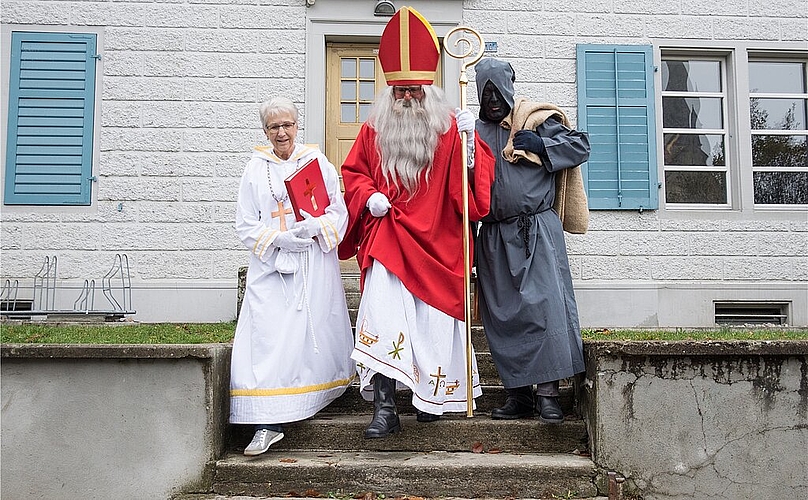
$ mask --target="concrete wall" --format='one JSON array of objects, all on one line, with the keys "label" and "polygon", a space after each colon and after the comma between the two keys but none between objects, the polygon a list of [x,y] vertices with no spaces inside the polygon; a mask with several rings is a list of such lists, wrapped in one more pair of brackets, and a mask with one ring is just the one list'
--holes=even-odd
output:
[{"label": "concrete wall", "polygon": [[[100,279],[110,268],[114,254],[124,251],[131,258],[134,318],[141,321],[228,321],[235,317],[237,267],[246,265],[248,254],[234,234],[235,195],[251,146],[265,142],[257,119],[257,104],[274,94],[283,93],[299,103],[303,112],[300,140],[324,145],[324,48],[327,40],[375,42],[386,20],[372,15],[373,3],[363,0],[281,0],[270,2],[215,0],[192,2],[136,1],[6,0],[2,8],[3,47],[7,47],[11,29],[97,32],[101,51],[93,205],[89,207],[2,207],[2,278],[17,278],[28,287],[46,256],[58,255],[60,285],[77,288],[83,279]],[[808,326],[808,249],[808,223],[805,209],[759,210],[749,204],[750,185],[733,180],[734,206],[718,210],[593,211],[589,234],[567,237],[583,327],[713,326],[713,300],[784,301],[791,305],[791,325]],[[666,48],[730,51],[732,64],[746,60],[747,50],[805,50],[808,23],[804,0],[714,2],[697,0],[536,2],[532,0],[416,0],[409,2],[443,30],[460,22],[480,31],[486,41],[497,41],[497,56],[509,59],[517,70],[517,94],[562,105],[574,122],[577,115],[575,48],[578,43],[652,44],[657,51]],[[65,287],[60,298],[69,307],[78,295],[78,289]],[[744,179],[750,170],[742,164],[733,166],[732,179]],[[8,79],[8,54],[2,50],[2,82]],[[446,82],[456,79],[457,66],[447,62]],[[7,85],[3,86],[2,123],[7,119]],[[469,91],[470,108],[476,109],[476,92]]]},{"label": "concrete wall", "polygon": [[626,493],[635,487],[641,489],[644,500],[703,499],[719,500],[808,498],[808,383],[808,341],[790,342],[710,342],[642,343],[589,342],[586,346],[587,373],[579,388],[579,394],[589,433],[593,460],[599,467],[617,472],[627,478]]},{"label": "concrete wall", "polygon": [[185,346],[57,346],[3,345],[2,350],[2,498],[55,500],[92,499],[165,499],[175,492],[192,491],[211,480],[210,462],[223,454],[228,407],[229,345]]}]

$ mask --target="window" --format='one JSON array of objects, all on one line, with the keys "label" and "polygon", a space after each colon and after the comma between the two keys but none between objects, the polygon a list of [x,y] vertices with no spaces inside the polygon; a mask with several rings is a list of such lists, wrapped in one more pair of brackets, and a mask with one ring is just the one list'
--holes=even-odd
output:
[{"label": "window", "polygon": [[374,57],[340,57],[340,121],[344,123],[362,123],[367,119],[376,95],[376,61]]},{"label": "window", "polygon": [[741,212],[808,208],[808,51],[787,43],[763,47],[739,42],[728,48],[679,46],[660,44],[655,66],[650,46],[578,45],[578,126],[589,133],[592,150],[583,172],[591,209],[657,209],[659,191],[666,210],[731,210]]},{"label": "window", "polygon": [[10,45],[8,121],[6,143],[4,205],[90,205],[91,195],[96,68],[96,35],[89,33],[64,33],[12,32]]},{"label": "window", "polygon": [[749,63],[749,94],[754,204],[759,205],[785,205],[808,204],[808,98],[806,62],[780,60],[752,59]]},{"label": "window", "polygon": [[578,94],[578,128],[589,133],[591,148],[589,160],[582,168],[590,209],[654,209],[658,207],[653,78],[653,66],[651,46],[578,45],[577,50]]},{"label": "window", "polygon": [[661,76],[664,191],[666,204],[707,204],[729,206],[729,180],[727,152],[727,102],[724,65],[721,59],[663,58],[661,66]]}]

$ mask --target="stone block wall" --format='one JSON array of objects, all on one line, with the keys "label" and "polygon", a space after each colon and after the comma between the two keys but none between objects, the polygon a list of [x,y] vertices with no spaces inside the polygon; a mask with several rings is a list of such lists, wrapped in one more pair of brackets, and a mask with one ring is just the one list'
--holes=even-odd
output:
[{"label": "stone block wall", "polygon": [[[319,55],[323,48],[308,46],[308,32],[330,19],[344,23],[340,37],[385,20],[373,17],[367,2],[286,0],[269,2],[213,0],[185,3],[154,1],[89,2],[62,0],[11,0],[3,2],[2,19],[4,36],[14,29],[94,32],[99,35],[100,70],[95,196],[91,207],[2,207],[2,278],[20,279],[27,287],[46,256],[59,256],[59,278],[67,287],[105,274],[115,253],[126,252],[132,265],[133,299],[139,321],[229,321],[236,317],[238,268],[247,264],[247,252],[234,233],[235,202],[240,176],[252,146],[265,143],[257,115],[258,104],[273,94],[286,94],[302,107],[300,141],[324,144],[324,136],[307,134],[307,122],[324,123],[324,109],[308,109],[305,96],[323,91],[323,74],[306,74],[306,60]],[[704,287],[731,291],[731,298],[742,300],[788,299],[795,304],[794,324],[808,325],[802,292],[808,279],[808,222],[801,211],[760,212],[746,208],[703,213],[592,211],[590,233],[567,238],[583,326],[711,326],[710,306],[720,293],[699,293]],[[797,0],[716,3],[704,1],[580,1],[545,3],[523,0],[465,0],[459,22],[479,30],[485,39],[498,42],[496,56],[509,59],[517,70],[517,94],[561,105],[575,123],[577,114],[575,48],[578,43],[658,44],[663,40],[709,48],[744,43],[776,48],[778,43],[803,43],[808,40],[804,2]],[[607,297],[620,297],[621,309],[601,306]],[[679,321],[671,310],[698,310]],[[66,290],[61,299],[69,305],[77,294]],[[476,91],[469,91],[469,106],[476,111]],[[416,8],[433,9],[433,2],[415,2]],[[7,79],[8,54],[2,54]],[[689,300],[697,300],[696,305],[681,307]]]}]

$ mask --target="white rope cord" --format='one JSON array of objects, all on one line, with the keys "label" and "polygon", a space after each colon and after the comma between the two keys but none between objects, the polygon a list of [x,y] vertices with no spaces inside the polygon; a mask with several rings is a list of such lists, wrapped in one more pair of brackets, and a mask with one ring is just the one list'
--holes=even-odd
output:
[{"label": "white rope cord", "polygon": [[306,309],[308,330],[309,330],[313,344],[315,353],[319,353],[319,348],[314,330],[313,319],[309,300],[308,291],[309,261],[309,253],[307,250],[301,262],[303,281],[303,293],[299,304],[298,305],[298,310],[301,310],[304,304]]}]

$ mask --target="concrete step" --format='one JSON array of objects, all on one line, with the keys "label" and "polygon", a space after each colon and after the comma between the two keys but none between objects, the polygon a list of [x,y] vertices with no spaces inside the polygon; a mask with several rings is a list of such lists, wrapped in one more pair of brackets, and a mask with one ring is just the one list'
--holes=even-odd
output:
[{"label": "concrete step", "polygon": [[477,363],[477,368],[481,385],[486,386],[492,386],[501,385],[501,381],[491,354],[485,351],[476,351],[475,355]]},{"label": "concrete step", "polygon": [[[171,500],[310,500],[314,497],[290,496],[277,497],[257,496],[233,495],[226,495],[211,493],[186,493],[173,496]],[[585,497],[577,496],[571,497],[568,493],[565,497],[557,495],[540,499],[517,499],[520,500],[556,500],[566,498],[573,498],[576,500],[610,500],[605,496]],[[468,498],[454,497],[440,497],[440,500],[518,500],[514,497],[507,497],[504,499],[498,499],[490,497],[472,499]],[[338,495],[328,496],[323,493],[321,498],[353,499],[357,497],[351,495],[340,496]],[[424,500],[433,497],[393,497],[397,500]],[[366,494],[359,497],[365,500],[384,500],[372,494]]]},{"label": "concrete step", "polygon": [[[483,392],[471,419],[465,413],[444,415],[438,422],[417,423],[409,389],[396,392],[397,405],[402,421],[402,432],[383,439],[365,439],[363,435],[372,413],[372,403],[363,400],[356,382],[339,398],[311,419],[286,425],[284,439],[262,456],[250,458],[242,456],[243,448],[253,435],[252,426],[230,425],[228,435],[228,454],[214,464],[213,493],[179,496],[177,500],[228,500],[277,497],[382,498],[422,497],[460,500],[473,498],[494,499],[520,499],[597,498],[596,467],[590,459],[578,451],[587,449],[586,424],[575,414],[573,380],[562,380],[560,402],[567,416],[563,425],[545,425],[536,417],[511,421],[491,420],[489,411],[504,404],[506,395],[493,362],[482,325],[474,324],[471,330]],[[342,262],[343,282],[351,320],[354,326],[360,298],[358,269],[353,262]]]},{"label": "concrete step", "polygon": [[428,452],[382,451],[290,451],[273,449],[262,456],[251,458],[233,452],[215,463],[213,492],[222,495],[281,496],[352,496],[364,492],[373,492],[379,496],[394,497],[532,498],[584,498],[597,496],[595,484],[596,468],[589,458],[568,454],[527,453],[523,454],[432,451]]},{"label": "concrete step", "polygon": [[[367,414],[372,413],[372,403],[363,399],[359,390],[358,383],[354,383],[345,393],[321,411],[319,415],[328,414],[353,414],[358,413]],[[492,409],[500,407],[505,403],[507,392],[496,380],[496,384],[488,384],[482,385],[482,396],[475,399],[476,403],[475,415],[489,415]],[[575,413],[574,390],[572,379],[561,380],[559,401],[565,414]],[[396,401],[399,412],[405,414],[415,414],[416,410],[411,404],[412,392],[408,389],[396,391]]]},{"label": "concrete step", "polygon": [[[186,493],[173,496],[171,500],[309,500],[313,497],[296,497],[288,496],[278,497],[256,496],[234,495],[224,495],[212,493]],[[576,496],[574,497],[557,495],[541,499],[517,499],[520,500],[556,500],[564,498],[573,498],[577,500],[609,500],[607,496],[585,497]],[[440,497],[440,500],[504,500],[490,497],[473,499],[456,497]],[[417,500],[426,499],[432,497],[395,497],[395,500]],[[335,495],[328,497],[324,493],[322,498],[338,498],[342,499],[355,498],[351,495],[341,496]],[[376,496],[367,494],[360,497],[365,500],[382,500]],[[518,500],[513,497],[506,497],[506,500]]]},{"label": "concrete step", "polygon": [[[477,415],[471,418],[456,414],[444,415],[437,422],[419,423],[414,415],[400,415],[402,431],[382,439],[364,439],[364,431],[372,418],[370,414],[320,416],[283,426],[285,438],[273,446],[272,450],[307,451],[321,450],[338,451],[422,451],[470,452],[482,446],[482,450],[511,453],[570,453],[586,449],[586,430],[584,422],[575,416],[569,416],[562,425],[545,425],[537,418],[506,421],[502,420],[493,420],[488,416]],[[229,450],[240,453],[253,436],[253,426],[240,425],[231,427]]]}]

